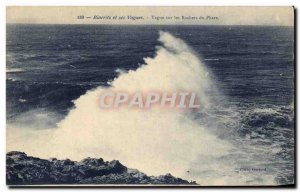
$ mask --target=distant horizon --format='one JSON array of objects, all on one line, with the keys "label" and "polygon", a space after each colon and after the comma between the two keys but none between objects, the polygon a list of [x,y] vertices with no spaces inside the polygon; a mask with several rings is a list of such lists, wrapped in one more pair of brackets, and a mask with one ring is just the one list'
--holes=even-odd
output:
[{"label": "distant horizon", "polygon": [[250,26],[261,27],[287,27],[294,28],[294,26],[286,25],[258,25],[252,24],[244,25],[240,24],[224,25],[220,24],[216,25],[212,24],[96,24],[90,23],[86,24],[82,23],[78,24],[74,23],[70,24],[66,23],[6,23],[6,25],[76,25],[81,26],[79,25],[93,26],[91,25],[100,26],[218,26],[222,27],[239,26],[247,26],[252,27]]}]

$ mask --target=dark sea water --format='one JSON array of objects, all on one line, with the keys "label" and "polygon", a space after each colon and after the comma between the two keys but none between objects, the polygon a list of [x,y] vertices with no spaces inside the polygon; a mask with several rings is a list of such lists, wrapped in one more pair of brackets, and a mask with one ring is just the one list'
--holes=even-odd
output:
[{"label": "dark sea water", "polygon": [[[288,27],[230,26],[108,26],[86,25],[7,25],[7,71],[6,75],[7,88],[7,120],[9,124],[29,125],[38,122],[43,128],[52,127],[67,115],[68,111],[73,107],[73,101],[90,90],[99,86],[110,86],[106,83],[118,76],[117,69],[128,70],[137,68],[144,63],[143,58],[154,56],[160,29],[166,31],[183,40],[193,49],[213,74],[217,86],[224,96],[222,109],[218,108],[218,114],[213,117],[202,115],[198,116],[202,123],[209,127],[209,123],[213,121],[219,124],[218,130],[211,129],[222,137],[237,145],[243,144],[245,154],[238,154],[235,158],[237,164],[269,169],[268,174],[272,175],[278,184],[290,184],[294,182],[294,49],[294,35],[293,28]],[[31,113],[32,110],[39,111],[38,115]],[[252,162],[246,161],[250,155]],[[236,109],[232,113],[231,108]],[[217,131],[221,129],[227,131]]]}]

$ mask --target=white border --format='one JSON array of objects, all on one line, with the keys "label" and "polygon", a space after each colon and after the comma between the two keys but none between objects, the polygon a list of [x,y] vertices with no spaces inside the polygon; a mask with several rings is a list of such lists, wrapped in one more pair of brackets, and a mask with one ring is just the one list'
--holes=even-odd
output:
[{"label": "white border", "polygon": [[134,5],[139,6],[137,5],[144,6],[148,5],[159,6],[185,6],[189,5],[194,6],[238,6],[236,5],[243,6],[288,6],[293,5],[298,1],[286,0],[263,0],[265,1],[257,0],[246,1],[236,0],[216,0],[212,1],[206,0],[201,1],[193,0],[105,0],[97,1],[89,0],[91,1],[75,0],[70,1],[56,0],[46,0],[42,1],[26,0],[5,0],[7,5],[62,5],[66,5],[71,6],[69,5],[78,6],[88,5],[95,6],[97,5],[102,6],[107,5],[111,6]]},{"label": "white border", "polygon": [[[5,31],[6,23],[5,14],[5,10],[6,6],[35,6],[39,5],[66,6],[135,6],[144,6],[148,5],[157,6],[235,6],[289,6],[293,5],[300,10],[300,5],[299,0],[253,0],[249,1],[233,0],[205,0],[201,1],[193,0],[171,0],[167,1],[163,0],[100,0],[94,1],[90,0],[69,0],[71,1],[63,0],[42,0],[38,1],[32,0],[1,0],[0,3],[0,35],[1,39],[0,52],[1,53],[0,76],[1,89],[0,94],[0,124],[1,128],[0,149],[1,154],[0,163],[0,173],[1,191],[7,191],[9,190],[6,185],[5,170],[5,126],[6,128],[5,121],[5,72],[5,48],[6,42]],[[44,189],[25,189],[30,191],[32,190],[39,191]],[[299,113],[297,109],[297,119],[299,122]],[[244,191],[254,191],[250,188],[248,189],[244,189]],[[72,191],[83,190],[81,189],[73,189],[72,187]],[[297,82],[297,90],[299,90],[299,82]],[[297,132],[297,137],[299,140],[299,129]],[[104,190],[111,191],[115,189],[101,189]],[[266,189],[255,189],[258,191],[262,191]],[[133,189],[135,190],[150,190],[148,189]],[[210,189],[210,191],[216,191],[219,189]],[[297,74],[299,74],[299,67],[297,67]],[[297,154],[299,154],[299,147],[297,147]],[[183,189],[179,188],[179,190],[192,190],[190,189]],[[122,189],[125,191],[133,190],[131,189]],[[154,190],[161,191],[165,189],[156,189]],[[277,189],[270,189],[270,191],[274,191]],[[299,97],[297,97],[297,101],[299,102]],[[299,56],[299,48],[297,53]],[[87,188],[82,191],[88,190]],[[299,178],[297,183],[299,184]],[[226,190],[232,190],[231,188]],[[290,191],[295,189],[289,189]],[[299,169],[297,171],[299,174]],[[297,174],[297,179],[299,176]],[[296,165],[299,167],[299,164]]]}]

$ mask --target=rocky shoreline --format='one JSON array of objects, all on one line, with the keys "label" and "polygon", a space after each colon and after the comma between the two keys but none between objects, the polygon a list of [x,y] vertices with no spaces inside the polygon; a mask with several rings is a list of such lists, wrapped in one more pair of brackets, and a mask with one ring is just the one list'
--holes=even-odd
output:
[{"label": "rocky shoreline", "polygon": [[177,178],[169,174],[158,176],[149,176],[135,169],[128,168],[120,163],[119,161],[115,160],[109,162],[105,161],[101,158],[98,159],[94,158],[86,158],[78,162],[67,159],[63,160],[59,160],[55,158],[52,158],[48,160],[42,159],[35,157],[28,156],[23,152],[15,151],[7,152],[6,159],[6,179],[7,185],[41,185],[58,184],[62,185],[79,184],[90,184],[94,185],[101,184],[112,184],[116,185],[121,184],[139,184],[146,185],[150,184],[163,185],[198,185],[194,182],[189,182],[180,178]]}]

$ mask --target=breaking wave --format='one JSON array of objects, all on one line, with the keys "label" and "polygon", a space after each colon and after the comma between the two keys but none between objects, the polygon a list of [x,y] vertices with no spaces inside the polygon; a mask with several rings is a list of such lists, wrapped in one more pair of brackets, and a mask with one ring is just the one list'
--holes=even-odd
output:
[{"label": "breaking wave", "polygon": [[[34,156],[47,157],[68,158],[77,160],[87,157],[102,157],[106,159],[117,159],[130,167],[138,169],[150,175],[156,175],[170,173],[183,178],[195,180],[203,185],[227,185],[264,184],[269,185],[274,184],[274,177],[271,173],[265,176],[237,170],[245,165],[235,160],[239,159],[244,162],[250,162],[251,158],[243,147],[239,147],[237,143],[225,139],[224,135],[228,135],[240,124],[239,114],[236,110],[228,108],[222,108],[218,99],[221,95],[214,83],[213,76],[189,46],[183,41],[166,32],[160,32],[159,40],[162,45],[157,47],[156,55],[152,58],[144,58],[145,63],[136,70],[123,71],[118,69],[119,76],[109,83],[110,87],[101,86],[84,94],[74,102],[75,106],[69,113],[58,125],[55,129],[32,131],[19,130],[12,128],[8,135],[8,141],[12,140],[8,150],[20,150]],[[135,92],[166,91],[179,92],[183,90],[196,92],[201,106],[199,111],[191,111],[187,109],[173,110],[155,107],[148,110],[124,108],[104,110],[99,107],[99,99],[101,94],[107,90],[116,92],[117,91]],[[224,124],[229,126],[219,126],[217,119]],[[254,119],[251,123],[256,123],[260,120]],[[268,111],[264,114],[268,115]]]}]

